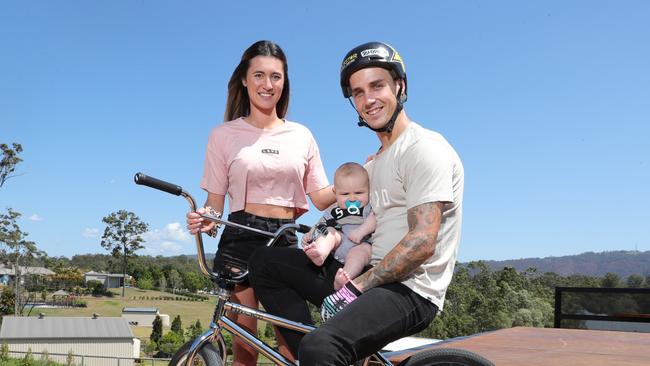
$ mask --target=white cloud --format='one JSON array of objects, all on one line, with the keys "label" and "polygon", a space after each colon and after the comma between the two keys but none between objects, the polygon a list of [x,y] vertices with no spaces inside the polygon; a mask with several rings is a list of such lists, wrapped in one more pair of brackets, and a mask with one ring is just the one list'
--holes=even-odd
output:
[{"label": "white cloud", "polygon": [[99,237],[99,229],[95,228],[85,228],[82,234],[84,237],[89,238],[95,238]]},{"label": "white cloud", "polygon": [[161,248],[166,251],[175,252],[177,253],[181,251],[182,247],[182,246],[175,243],[166,241],[161,244]]},{"label": "white cloud", "polygon": [[143,234],[144,244],[145,248],[142,253],[152,255],[177,255],[186,252],[190,252],[193,244],[192,237],[181,224],[176,222],[176,223],[167,224],[164,228],[151,230]]},{"label": "white cloud", "polygon": [[29,217],[29,220],[34,221],[43,221],[43,218],[41,217],[37,214],[34,214]]}]

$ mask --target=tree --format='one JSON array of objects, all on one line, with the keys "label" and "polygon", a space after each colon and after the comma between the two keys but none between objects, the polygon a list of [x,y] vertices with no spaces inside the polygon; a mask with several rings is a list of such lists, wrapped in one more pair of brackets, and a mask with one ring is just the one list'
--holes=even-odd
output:
[{"label": "tree", "polygon": [[22,146],[16,143],[12,143],[12,149],[6,144],[2,143],[4,144],[0,144],[0,148],[2,151],[2,160],[0,160],[0,186],[1,188],[7,179],[14,177],[18,175],[11,175],[14,171],[17,164],[23,160],[17,156],[18,154],[23,151]]},{"label": "tree", "polygon": [[158,344],[158,348],[160,352],[159,356],[169,357],[175,353],[182,345],[184,341],[184,339],[182,335],[175,332],[169,332],[160,338]]},{"label": "tree", "polygon": [[615,273],[609,272],[605,274],[605,275],[602,279],[601,283],[601,287],[606,288],[612,288],[621,287],[621,280],[619,276]]},{"label": "tree", "polygon": [[99,297],[105,295],[107,291],[106,290],[103,283],[99,281],[95,280],[87,281],[87,285],[90,290],[91,288],[91,294],[96,297]]},{"label": "tree", "polygon": [[182,326],[182,321],[179,314],[173,320],[171,326],[171,331],[174,332],[179,333],[177,334],[183,335]]},{"label": "tree", "polygon": [[138,279],[137,283],[137,287],[140,289],[145,290],[149,290],[153,289],[154,285],[153,284],[153,280],[148,276],[146,276],[139,279]]},{"label": "tree", "polygon": [[199,337],[203,332],[202,326],[199,319],[195,323],[186,329],[186,337],[191,340],[193,340]]},{"label": "tree", "polygon": [[0,315],[7,315],[14,314],[15,310],[15,295],[13,290],[9,286],[2,291],[0,295]]},{"label": "tree", "polygon": [[162,336],[162,328],[163,326],[161,317],[157,314],[152,324],[152,332],[150,336],[150,340],[157,343],[160,339]]},{"label": "tree", "polygon": [[641,288],[643,285],[644,280],[643,276],[642,276],[638,274],[634,274],[629,276],[628,276],[626,281],[627,287],[632,288]]},{"label": "tree", "polygon": [[163,272],[162,274],[158,280],[158,286],[161,291],[163,291],[167,289],[167,281],[165,276]]},{"label": "tree", "polygon": [[84,285],[84,275],[81,270],[75,267],[63,266],[57,266],[52,269],[56,273],[51,278],[51,283],[52,287],[59,289],[71,289],[75,287],[82,286]]},{"label": "tree", "polygon": [[203,288],[203,284],[202,276],[195,272],[184,272],[182,278],[183,276],[183,284],[186,289],[191,292],[194,293],[199,289]]},{"label": "tree", "polygon": [[140,244],[144,241],[140,235],[144,233],[148,230],[148,224],[140,220],[138,216],[131,212],[120,210],[103,218],[103,222],[107,224],[103,234],[101,244],[106,250],[111,251],[112,256],[116,258],[122,257],[123,263],[123,273],[124,277],[122,289],[122,297],[124,297],[125,289],[127,262],[129,257],[136,256],[135,252],[145,247]]},{"label": "tree", "polygon": [[176,269],[171,269],[169,272],[169,276],[168,281],[172,288],[172,293],[175,293],[175,290],[180,287],[181,283],[182,285],[182,280],[181,276]]},{"label": "tree", "polygon": [[21,284],[21,266],[30,263],[34,258],[44,255],[37,248],[34,242],[26,240],[28,233],[21,231],[17,221],[21,214],[8,208],[6,214],[0,215],[0,243],[2,246],[2,254],[12,265],[14,270],[15,302],[15,314],[20,315],[25,305],[21,300],[21,294],[20,290]]}]

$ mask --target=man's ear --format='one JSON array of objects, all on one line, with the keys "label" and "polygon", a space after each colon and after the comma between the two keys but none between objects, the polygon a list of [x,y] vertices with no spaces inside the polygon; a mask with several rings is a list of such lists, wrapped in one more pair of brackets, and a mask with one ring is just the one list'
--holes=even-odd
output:
[{"label": "man's ear", "polygon": [[397,79],[395,80],[396,86],[396,93],[398,89],[399,91],[400,89],[400,102],[402,103],[406,102],[407,98],[406,91],[406,87],[404,79]]},{"label": "man's ear", "polygon": [[404,93],[405,87],[404,80],[402,79],[394,79],[395,85],[395,90],[401,90],[402,94]]}]

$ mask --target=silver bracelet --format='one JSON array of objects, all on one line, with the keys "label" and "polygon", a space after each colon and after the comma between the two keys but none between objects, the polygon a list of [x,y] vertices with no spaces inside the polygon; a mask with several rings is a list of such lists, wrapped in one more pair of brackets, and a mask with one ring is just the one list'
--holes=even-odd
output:
[{"label": "silver bracelet", "polygon": [[[217,212],[215,209],[210,206],[205,206],[204,209],[205,209],[207,214],[214,216],[218,218],[221,218],[222,213],[221,212]],[[206,232],[206,234],[214,238],[216,238],[218,229],[221,225],[220,223],[215,223],[215,225],[213,228]]]}]

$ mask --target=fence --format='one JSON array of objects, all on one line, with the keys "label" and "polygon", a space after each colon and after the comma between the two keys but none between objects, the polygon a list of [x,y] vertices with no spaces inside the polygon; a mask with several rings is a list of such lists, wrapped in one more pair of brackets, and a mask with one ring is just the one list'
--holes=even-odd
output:
[{"label": "fence", "polygon": [[[91,360],[95,359],[108,360],[114,360],[114,363],[110,363],[111,365],[120,366],[134,365],[139,366],[164,366],[168,365],[171,358],[147,358],[149,357],[132,358],[101,356],[77,355],[72,354],[48,353],[31,352],[31,353],[35,359],[41,359],[46,356],[51,360],[55,362],[71,366],[89,366],[93,364]],[[22,358],[29,352],[12,351],[8,351],[10,358]],[[272,366],[276,364],[269,361],[264,361],[260,360],[257,364],[259,366]],[[59,359],[63,357],[64,362],[59,362],[53,358]],[[232,360],[228,360],[224,365],[231,365]],[[68,363],[68,359],[70,359],[71,363]],[[17,356],[12,357],[13,353]]]},{"label": "fence", "polygon": [[42,359],[47,358],[55,362],[72,366],[88,366],[100,364],[104,365],[127,366],[133,365],[146,366],[160,366],[167,365],[171,359],[169,358],[146,358],[148,357],[132,358],[107,356],[77,355],[71,353],[67,354],[55,353],[33,352],[9,351],[8,354],[10,358],[24,358],[27,353],[31,353],[35,359]]},{"label": "fence", "polygon": [[643,332],[650,333],[650,288],[593,288],[571,287],[555,287],[555,299],[554,324],[555,328],[571,328]]}]

